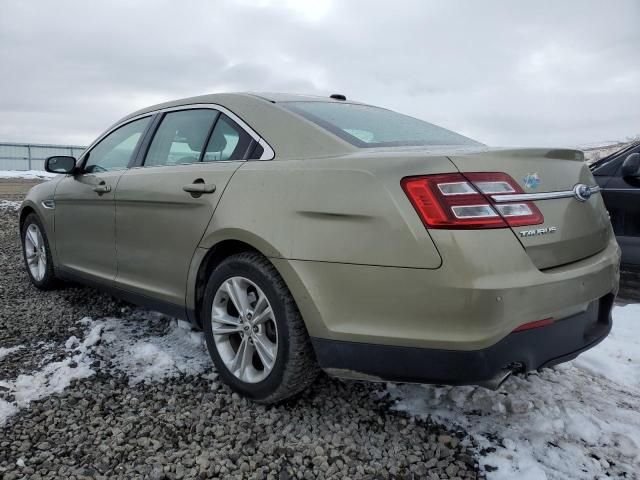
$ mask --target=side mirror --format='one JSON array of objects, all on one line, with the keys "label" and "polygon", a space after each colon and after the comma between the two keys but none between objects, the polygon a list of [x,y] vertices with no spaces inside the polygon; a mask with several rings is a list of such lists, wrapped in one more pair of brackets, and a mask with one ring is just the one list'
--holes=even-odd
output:
[{"label": "side mirror", "polygon": [[633,153],[628,156],[622,164],[621,173],[623,177],[640,177],[640,153]]},{"label": "side mirror", "polygon": [[76,159],[71,156],[54,156],[48,157],[45,161],[45,171],[52,173],[61,174],[70,174],[74,173],[76,164]]}]

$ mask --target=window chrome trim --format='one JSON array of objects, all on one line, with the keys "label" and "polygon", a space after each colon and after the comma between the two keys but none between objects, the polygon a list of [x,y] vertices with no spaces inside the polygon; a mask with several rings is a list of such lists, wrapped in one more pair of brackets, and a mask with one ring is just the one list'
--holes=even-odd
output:
[{"label": "window chrome trim", "polygon": [[[211,109],[223,113],[233,120],[264,149],[262,156],[257,160],[271,160],[275,157],[275,153],[271,146],[246,123],[237,115],[222,105],[210,103],[199,104],[190,104],[168,107],[143,113],[134,117],[128,118],[110,128],[87,147],[80,158],[81,159],[98,143],[104,138],[114,131],[131,122],[156,114],[182,110],[203,109]],[[235,161],[247,161],[245,160],[232,160]]]},{"label": "window chrome trim", "polygon": [[[497,203],[524,201],[531,201],[566,198],[575,197],[575,193],[573,189],[572,190],[549,192],[534,193],[514,194],[491,195],[492,200]],[[602,189],[598,186],[590,186],[591,192],[592,194],[599,193]]]}]

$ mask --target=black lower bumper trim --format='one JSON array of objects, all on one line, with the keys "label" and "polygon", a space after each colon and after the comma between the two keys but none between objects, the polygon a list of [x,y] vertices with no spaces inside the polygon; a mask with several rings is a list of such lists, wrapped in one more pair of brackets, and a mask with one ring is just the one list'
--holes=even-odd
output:
[{"label": "black lower bumper trim", "polygon": [[594,346],[605,338],[611,330],[611,311],[615,295],[610,294],[590,304],[586,311],[544,327],[512,333],[497,343],[484,349],[471,351],[432,349],[380,345],[312,338],[313,344],[320,367],[340,376],[342,371],[344,376],[374,378],[386,381],[429,383],[457,385],[474,384],[490,380],[507,366],[518,364],[525,370],[532,370],[561,363],[575,358],[582,352]]}]

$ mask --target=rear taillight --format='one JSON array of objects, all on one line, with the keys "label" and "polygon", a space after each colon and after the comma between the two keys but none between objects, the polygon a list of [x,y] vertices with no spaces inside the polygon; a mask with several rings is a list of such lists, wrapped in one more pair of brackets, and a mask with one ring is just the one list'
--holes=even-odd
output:
[{"label": "rear taillight", "polygon": [[523,192],[519,185],[508,175],[503,173],[454,173],[402,178],[401,185],[425,225],[430,228],[455,229],[502,228],[509,226],[537,225],[544,222],[542,214],[532,202],[502,202],[498,204],[492,200],[491,196]]}]

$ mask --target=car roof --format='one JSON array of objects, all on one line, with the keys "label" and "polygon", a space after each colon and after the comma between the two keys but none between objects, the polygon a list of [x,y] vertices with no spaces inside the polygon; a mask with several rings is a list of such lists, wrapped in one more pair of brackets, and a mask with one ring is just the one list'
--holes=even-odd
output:
[{"label": "car roof", "polygon": [[278,105],[278,103],[293,101],[318,101],[344,103],[344,101],[328,97],[275,93],[258,93],[241,92],[210,94],[180,99],[153,105],[132,113],[117,122],[112,127],[144,114],[151,114],[161,110],[192,105],[220,105],[239,117],[270,145],[278,158],[298,158],[339,155],[356,151],[357,148],[317,125]]},{"label": "car roof", "polygon": [[[337,98],[333,98],[329,95],[324,96],[318,95],[290,94],[292,93],[262,92],[249,92],[248,94],[267,100],[274,103],[287,102],[292,102],[296,101],[301,102],[328,102],[345,103],[345,101]],[[348,100],[347,103],[361,103]],[[339,93],[334,95],[340,95]]]},{"label": "car roof", "polygon": [[[137,116],[149,112],[166,108],[192,104],[219,104],[224,106],[228,102],[234,103],[234,101],[253,99],[257,99],[273,103],[291,102],[295,101],[314,102],[326,102],[345,103],[345,101],[327,96],[266,92],[234,92],[230,93],[216,93],[178,99],[146,107],[127,116],[126,118]],[[361,103],[359,102],[349,101],[346,103]]]}]

